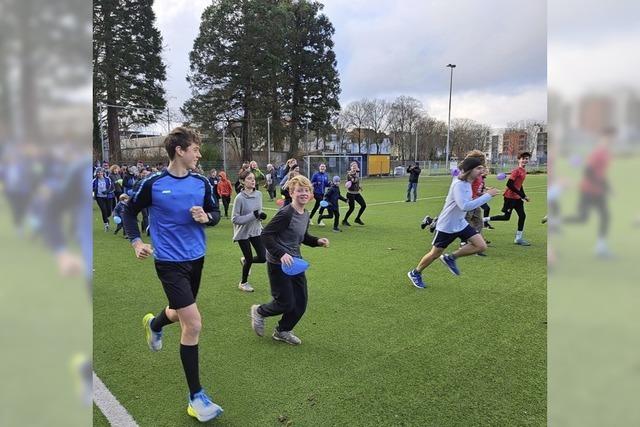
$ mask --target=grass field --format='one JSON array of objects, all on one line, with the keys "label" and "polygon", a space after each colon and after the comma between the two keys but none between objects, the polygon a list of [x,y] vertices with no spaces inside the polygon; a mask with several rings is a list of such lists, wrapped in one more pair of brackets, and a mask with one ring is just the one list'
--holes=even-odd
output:
[{"label": "grass field", "polygon": [[[546,229],[539,221],[546,212],[546,175],[530,175],[524,185],[533,202],[526,205],[528,217],[524,236],[533,243],[529,248],[513,245],[517,216],[485,233],[492,242],[486,258],[470,257],[459,260],[462,276],[455,277],[438,261],[423,273],[429,287],[422,291],[411,286],[406,274],[429,248],[433,235],[418,228],[424,214],[439,214],[451,177],[423,178],[418,186],[420,201],[405,204],[406,179],[368,180],[363,194],[369,206],[363,217],[366,227],[353,225],[342,233],[332,233],[329,227],[311,227],[310,234],[331,239],[331,248],[303,248],[303,255],[312,264],[308,271],[309,301],[307,312],[295,331],[304,344],[294,347],[256,336],[250,328],[249,305],[270,301],[265,265],[254,265],[250,281],[257,291],[248,295],[236,289],[240,278],[240,249],[231,241],[232,229],[229,219],[208,230],[208,250],[198,303],[204,324],[200,345],[202,383],[226,412],[214,424],[230,426],[307,426],[546,425]],[[167,302],[150,260],[138,261],[126,240],[103,232],[97,209],[94,216],[94,370],[141,426],[182,426],[199,424],[186,415],[186,386],[179,358],[179,326],[166,327],[163,351],[151,354],[144,340],[140,319],[147,312],[157,313]],[[497,196],[491,204],[492,213],[499,213],[503,198]],[[94,409],[94,425],[106,425],[106,420]],[[266,201],[265,206],[271,218],[276,204]],[[266,326],[270,332],[277,320],[269,318]],[[489,185],[504,186],[490,176]]]}]

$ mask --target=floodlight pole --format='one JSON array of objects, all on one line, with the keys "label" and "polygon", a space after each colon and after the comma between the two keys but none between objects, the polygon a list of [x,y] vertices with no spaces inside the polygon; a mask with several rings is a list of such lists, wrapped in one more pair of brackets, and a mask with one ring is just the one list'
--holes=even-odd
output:
[{"label": "floodlight pole", "polygon": [[270,139],[270,127],[271,115],[269,114],[267,118],[267,163],[269,164],[271,163],[270,156],[270,144],[271,146]]},{"label": "floodlight pole", "polygon": [[451,69],[450,78],[450,94],[449,98],[448,121],[447,139],[446,146],[446,157],[445,161],[450,169],[449,161],[450,153],[449,155],[450,147],[450,131],[451,109],[452,86],[452,81],[453,69],[457,66],[454,64],[449,64],[445,67],[449,67]]}]

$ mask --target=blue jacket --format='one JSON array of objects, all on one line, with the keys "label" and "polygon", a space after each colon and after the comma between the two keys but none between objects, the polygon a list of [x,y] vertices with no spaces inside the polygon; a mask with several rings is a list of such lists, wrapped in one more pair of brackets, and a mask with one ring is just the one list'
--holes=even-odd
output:
[{"label": "blue jacket", "polygon": [[348,202],[348,200],[340,194],[340,190],[338,185],[332,184],[327,190],[324,199],[330,204],[326,209],[333,210],[338,210],[338,200],[342,200],[344,202]]},{"label": "blue jacket", "polygon": [[327,174],[322,172],[317,172],[312,175],[311,182],[313,186],[313,190],[314,194],[323,195],[326,189],[329,185],[329,179]]},{"label": "blue jacket", "polygon": [[[110,178],[109,178],[105,176],[104,179],[106,184],[107,194],[107,198],[112,200],[115,196],[114,192],[115,190],[113,183]],[[92,184],[93,192],[94,194],[94,198],[96,198],[98,193],[98,178],[94,178]]]}]

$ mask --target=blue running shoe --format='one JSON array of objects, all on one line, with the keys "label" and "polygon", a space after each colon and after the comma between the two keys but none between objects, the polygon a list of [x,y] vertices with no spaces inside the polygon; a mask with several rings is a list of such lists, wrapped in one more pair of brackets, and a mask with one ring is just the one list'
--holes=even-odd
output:
[{"label": "blue running shoe", "polygon": [[199,421],[204,422],[214,419],[224,412],[221,407],[213,402],[203,389],[194,395],[192,400],[189,395],[188,402],[189,400],[187,411],[189,415],[198,419]]},{"label": "blue running shoe", "polygon": [[414,270],[409,271],[407,274],[412,283],[416,288],[423,289],[426,287],[426,284],[423,282],[421,273],[418,272]]},{"label": "blue running shoe", "polygon": [[440,259],[454,275],[459,276],[460,272],[456,264],[456,263],[455,259],[450,255],[448,254],[444,254],[440,256]]}]

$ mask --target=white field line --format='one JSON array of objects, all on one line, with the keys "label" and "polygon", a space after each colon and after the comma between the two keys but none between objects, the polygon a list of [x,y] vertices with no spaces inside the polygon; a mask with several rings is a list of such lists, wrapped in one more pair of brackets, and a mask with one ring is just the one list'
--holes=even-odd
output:
[{"label": "white field line", "polygon": [[138,427],[138,425],[133,418],[108,389],[95,373],[93,371],[93,398],[96,405],[107,419],[112,427]]}]

